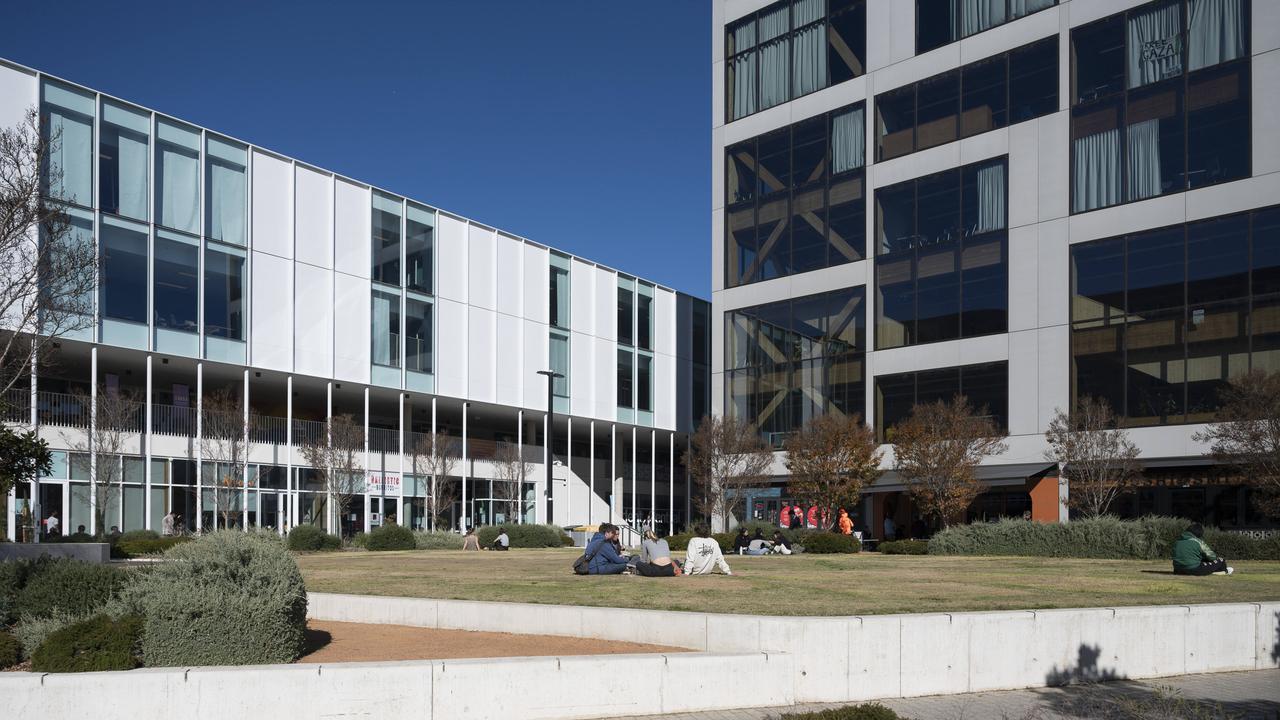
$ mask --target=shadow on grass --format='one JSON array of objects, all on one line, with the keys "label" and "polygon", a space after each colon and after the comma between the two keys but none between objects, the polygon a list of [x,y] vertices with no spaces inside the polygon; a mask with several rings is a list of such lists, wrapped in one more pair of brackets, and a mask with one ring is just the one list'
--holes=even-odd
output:
[{"label": "shadow on grass", "polygon": [[306,628],[304,636],[304,642],[303,657],[311,654],[327,646],[332,640],[332,635],[327,631],[310,628]]},{"label": "shadow on grass", "polygon": [[1145,569],[1140,571],[1141,573],[1146,574],[1154,574],[1159,575],[1172,576],[1176,574],[1171,570],[1147,570]]}]

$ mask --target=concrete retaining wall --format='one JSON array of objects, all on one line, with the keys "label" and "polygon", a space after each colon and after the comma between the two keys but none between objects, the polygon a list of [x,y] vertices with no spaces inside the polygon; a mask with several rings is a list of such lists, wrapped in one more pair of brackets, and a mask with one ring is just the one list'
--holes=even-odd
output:
[{"label": "concrete retaining wall", "polygon": [[10,560],[31,559],[46,555],[59,558],[65,557],[96,564],[110,562],[110,543],[45,543],[33,544],[0,542],[0,562]]}]

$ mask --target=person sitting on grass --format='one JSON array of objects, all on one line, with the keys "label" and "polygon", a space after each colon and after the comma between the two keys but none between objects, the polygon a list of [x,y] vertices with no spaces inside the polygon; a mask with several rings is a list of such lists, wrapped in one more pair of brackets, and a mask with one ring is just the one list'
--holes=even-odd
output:
[{"label": "person sitting on grass", "polygon": [[684,575],[700,575],[711,574],[717,567],[724,575],[733,575],[716,540],[712,538],[706,526],[700,526],[695,529],[695,537],[690,540],[687,547],[686,558],[683,568]]},{"label": "person sitting on grass", "polygon": [[672,558],[667,540],[659,538],[653,530],[645,531],[640,555],[634,562],[635,572],[641,576],[652,577],[670,577],[681,574],[681,568]]},{"label": "person sitting on grass", "polygon": [[741,527],[739,530],[734,542],[733,551],[737,554],[742,555],[749,549],[751,540],[745,527]]},{"label": "person sitting on grass", "polygon": [[500,527],[497,536],[489,549],[496,551],[508,551],[510,546],[510,541],[505,528]]},{"label": "person sitting on grass", "polygon": [[759,556],[769,554],[771,551],[773,543],[769,540],[765,539],[761,529],[757,528],[755,534],[751,540],[745,552],[746,555]]},{"label": "person sitting on grass", "polygon": [[477,551],[481,550],[478,538],[475,534],[474,527],[469,527],[464,537],[464,541],[463,550],[470,550]]},{"label": "person sitting on grass", "polygon": [[614,545],[619,533],[619,529],[616,525],[609,523],[602,523],[585,548],[585,554],[589,558],[588,569],[588,574],[597,575],[622,574],[627,568],[629,563],[618,552]]},{"label": "person sitting on grass", "polygon": [[1173,569],[1175,574],[1201,576],[1215,574],[1232,575],[1235,569],[1226,564],[1226,560],[1216,555],[1203,539],[1203,527],[1198,523],[1193,523],[1173,545]]},{"label": "person sitting on grass", "polygon": [[789,555],[793,553],[792,544],[781,531],[775,531],[773,535],[771,551],[776,554]]}]

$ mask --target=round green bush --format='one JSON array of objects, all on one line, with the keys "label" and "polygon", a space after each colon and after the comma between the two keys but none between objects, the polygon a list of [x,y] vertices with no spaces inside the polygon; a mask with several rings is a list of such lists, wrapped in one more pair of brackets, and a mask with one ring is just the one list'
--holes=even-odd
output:
[{"label": "round green bush", "polygon": [[287,539],[287,546],[289,550],[303,551],[337,550],[341,548],[341,540],[336,536],[326,534],[320,527],[309,524],[301,524],[293,528],[289,533]]},{"label": "round green bush", "polygon": [[21,616],[48,617],[59,611],[72,615],[85,616],[95,613],[114,595],[124,587],[126,579],[124,570],[110,565],[92,564],[72,559],[62,558],[38,565],[16,597],[16,612]]},{"label": "round green bush", "polygon": [[115,620],[106,615],[98,615],[59,630],[49,635],[32,656],[32,670],[39,672],[79,672],[128,670],[140,666],[138,648],[143,629],[142,619],[132,614]]},{"label": "round green bush", "polygon": [[[510,548],[543,548],[550,547],[555,548],[562,547],[562,538],[566,535],[560,527],[552,525],[522,524],[500,526],[506,529],[510,542]],[[476,534],[482,547],[491,546],[497,537],[499,526],[485,526],[478,529]]]},{"label": "round green bush", "polygon": [[812,531],[804,534],[797,533],[796,541],[803,546],[806,553],[823,554],[844,554],[860,552],[861,544],[857,538],[851,535],[818,531]]},{"label": "round green bush", "polygon": [[928,552],[928,545],[927,541],[919,540],[899,540],[897,541],[887,541],[879,544],[878,549],[882,554],[891,555],[926,555]]},{"label": "round green bush", "polygon": [[400,525],[388,524],[375,528],[368,533],[365,543],[366,549],[370,551],[411,550],[416,548],[416,543],[413,533],[410,529]]},{"label": "round green bush", "polygon": [[117,543],[124,542],[133,542],[147,540],[156,540],[160,539],[160,535],[153,530],[139,529],[125,532],[118,536],[116,540]]},{"label": "round green bush", "polygon": [[462,536],[456,533],[440,530],[434,531],[414,531],[415,544],[417,549],[439,549],[462,550],[465,541]]},{"label": "round green bush", "polygon": [[125,589],[121,606],[144,617],[143,658],[148,666],[269,664],[291,662],[302,653],[306,621],[307,595],[301,574],[293,555],[270,533],[249,533],[231,530],[213,533],[166,551],[167,562],[157,564]]},{"label": "round green bush", "polygon": [[0,669],[7,668],[17,664],[21,658],[21,647],[19,642],[15,636],[8,632],[0,631]]}]

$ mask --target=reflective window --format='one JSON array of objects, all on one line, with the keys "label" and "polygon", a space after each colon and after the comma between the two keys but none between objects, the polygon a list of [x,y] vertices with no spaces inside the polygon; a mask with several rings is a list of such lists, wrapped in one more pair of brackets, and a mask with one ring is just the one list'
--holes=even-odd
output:
[{"label": "reflective window", "polygon": [[549,321],[553,327],[569,328],[571,308],[569,262],[567,257],[552,253],[551,257],[549,287]]},{"label": "reflective window", "polygon": [[105,218],[101,226],[99,300],[99,313],[103,317],[143,324],[148,322],[147,304],[148,260],[148,238],[145,229]]},{"label": "reflective window", "polygon": [[139,220],[147,220],[150,117],[147,113],[105,100],[102,104],[102,121],[99,132],[99,206],[102,211]]},{"label": "reflective window", "polygon": [[409,202],[406,221],[406,262],[405,285],[409,289],[429,294],[433,294],[433,264],[435,211]]},{"label": "reflective window", "polygon": [[640,352],[636,357],[637,364],[636,375],[636,408],[641,411],[653,412],[653,368],[654,360],[652,356]]},{"label": "reflective window", "polygon": [[619,344],[630,346],[635,344],[634,323],[634,312],[635,294],[633,289],[629,286],[620,286],[617,291],[618,302],[617,307],[617,335]]},{"label": "reflective window", "polygon": [[204,317],[205,336],[244,341],[244,309],[243,298],[245,261],[243,252],[231,249],[219,250],[210,247],[205,250]]},{"label": "reflective window", "polygon": [[636,344],[640,349],[653,350],[654,306],[653,287],[645,284],[641,283],[636,298],[637,305],[636,320],[637,340]]},{"label": "reflective window", "polygon": [[405,349],[406,369],[413,372],[428,373],[433,372],[432,355],[432,303],[410,297],[406,301],[406,312],[405,325],[406,345]]},{"label": "reflective window", "polygon": [[155,327],[193,333],[198,333],[199,271],[199,245],[196,239],[158,231],[154,244],[155,255],[153,296]]},{"label": "reflective window", "polygon": [[616,378],[617,390],[617,403],[620,408],[634,408],[633,378],[634,372],[634,351],[619,348],[617,352],[617,374]]},{"label": "reflective window", "polygon": [[49,144],[49,156],[42,170],[42,188],[47,195],[86,207],[92,207],[93,166],[93,127],[96,104],[92,95],[46,80],[42,85],[41,125]]},{"label": "reflective window", "polygon": [[247,151],[244,146],[209,135],[206,144],[206,176],[205,180],[206,206],[206,235],[211,239],[237,246],[244,246],[246,242],[247,209],[246,198],[247,187],[246,178]]},{"label": "reflective window", "polygon": [[373,364],[391,367],[400,367],[400,295],[375,289],[372,293],[371,312],[371,357]]},{"label": "reflective window", "polygon": [[400,287],[402,281],[400,273],[401,235],[401,199],[374,191],[372,195],[372,281]]},{"label": "reflective window", "polygon": [[199,171],[200,133],[196,129],[160,118],[157,122],[157,138],[155,162],[156,192],[155,206],[158,224],[177,230],[194,234],[199,232]]},{"label": "reflective window", "polygon": [[1058,0],[916,0],[916,54],[920,54],[1055,5]]},{"label": "reflective window", "polygon": [[562,377],[553,378],[553,392],[556,397],[569,398],[570,357],[569,338],[566,333],[552,331],[549,336],[549,357],[550,369],[554,372],[559,373]]},{"label": "reflective window", "polygon": [[999,430],[1007,430],[1008,394],[1008,365],[1006,361],[914,372],[876,376],[876,430],[883,442],[893,442],[893,427],[910,417],[915,405],[951,401],[958,396],[965,397],[978,415],[988,417]]}]

